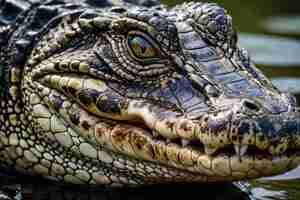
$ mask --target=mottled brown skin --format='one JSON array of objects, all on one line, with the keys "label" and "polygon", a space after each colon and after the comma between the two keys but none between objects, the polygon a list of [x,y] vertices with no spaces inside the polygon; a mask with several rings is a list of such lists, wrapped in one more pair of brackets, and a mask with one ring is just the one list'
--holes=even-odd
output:
[{"label": "mottled brown skin", "polygon": [[[39,4],[33,4],[29,1],[24,2],[23,12],[0,17],[0,69],[1,102],[0,123],[0,158],[2,167],[15,169],[26,174],[38,175],[59,181],[78,184],[105,185],[110,187],[143,185],[174,182],[217,182],[249,179],[282,173],[299,165],[300,129],[300,119],[294,98],[278,90],[252,63],[246,51],[237,46],[237,36],[230,17],[225,10],[214,4],[200,3],[189,3],[170,8],[162,6],[151,7],[135,6],[130,3],[105,1],[98,5],[83,1],[65,0],[63,4],[54,0]],[[1,8],[2,14],[7,12],[8,6],[4,3]]]}]

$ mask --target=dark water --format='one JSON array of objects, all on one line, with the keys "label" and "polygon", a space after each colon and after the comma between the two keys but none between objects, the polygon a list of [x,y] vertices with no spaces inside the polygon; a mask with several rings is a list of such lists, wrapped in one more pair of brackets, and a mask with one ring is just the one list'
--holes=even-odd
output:
[{"label": "dark water", "polygon": [[[57,185],[51,182],[30,177],[22,177],[14,175],[9,176],[0,174],[0,200],[5,199],[31,199],[35,200],[52,199],[58,200],[62,199],[73,200],[94,200],[99,199],[104,200],[109,199],[113,200],[126,199],[139,199],[144,200],[149,199],[153,200],[166,199],[180,200],[190,198],[218,200],[271,200],[275,199],[290,200],[300,200],[300,168],[280,176],[265,178],[248,182],[240,182],[231,184],[205,185],[198,184],[154,186],[136,189],[114,190],[108,190],[96,188],[87,188],[79,186],[65,186]],[[297,0],[253,0],[249,1],[241,0],[219,0],[210,2],[216,2],[226,8],[233,17],[235,26],[240,33],[240,45],[248,49],[257,65],[268,77],[272,79],[273,83],[281,89],[293,93],[300,103],[300,6],[296,5]],[[171,6],[184,1],[182,0],[162,0],[162,2]]]},{"label": "dark water", "polygon": [[[240,186],[238,183],[232,184],[232,183],[208,185],[208,184],[203,185],[199,184],[188,184],[158,185],[139,188],[107,189],[96,187],[98,188],[87,188],[86,186],[74,185],[57,185],[57,183],[35,177],[15,176],[15,174],[9,177],[5,173],[0,180],[0,200],[12,199],[15,200],[164,200],[168,199],[177,200],[182,200],[187,198],[191,198],[215,200],[251,200],[251,192],[248,187],[243,182]],[[4,198],[5,196],[9,198]]]}]

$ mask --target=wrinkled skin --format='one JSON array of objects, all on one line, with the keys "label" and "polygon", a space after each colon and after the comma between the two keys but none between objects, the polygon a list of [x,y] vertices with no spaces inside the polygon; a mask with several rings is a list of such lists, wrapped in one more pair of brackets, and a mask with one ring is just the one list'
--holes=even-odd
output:
[{"label": "wrinkled skin", "polygon": [[[300,119],[294,98],[276,89],[270,82],[252,63],[246,51],[237,46],[237,36],[230,17],[225,10],[214,4],[188,3],[171,8],[159,7],[148,8],[122,4],[117,7],[103,8],[95,8],[82,4],[73,9],[65,5],[45,5],[51,8],[58,6],[60,14],[51,20],[34,35],[23,59],[19,60],[24,44],[23,34],[28,33],[26,24],[17,26],[8,37],[9,56],[1,61],[8,66],[9,74],[8,86],[3,95],[1,116],[0,149],[2,166],[14,168],[19,171],[70,183],[87,184],[97,184],[109,186],[136,186],[148,184],[176,182],[213,182],[249,179],[282,173],[299,165],[300,131]],[[3,27],[2,33],[8,33]]]}]

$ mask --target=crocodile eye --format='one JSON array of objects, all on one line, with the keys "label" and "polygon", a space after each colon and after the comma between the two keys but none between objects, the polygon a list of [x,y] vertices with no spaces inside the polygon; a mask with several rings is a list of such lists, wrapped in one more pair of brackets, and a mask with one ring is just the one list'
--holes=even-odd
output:
[{"label": "crocodile eye", "polygon": [[128,37],[128,45],[130,50],[134,57],[138,58],[139,59],[149,59],[158,57],[157,48],[153,45],[152,45],[150,41],[145,38],[145,37],[133,34],[134,35],[130,34]]}]

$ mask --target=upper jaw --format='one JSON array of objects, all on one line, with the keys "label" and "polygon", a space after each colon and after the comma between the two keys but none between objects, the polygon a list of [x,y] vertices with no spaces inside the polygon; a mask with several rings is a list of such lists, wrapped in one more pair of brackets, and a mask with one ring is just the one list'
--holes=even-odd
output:
[{"label": "upper jaw", "polygon": [[[295,167],[299,164],[300,148],[300,122],[298,113],[286,113],[281,116],[260,116],[250,119],[242,119],[234,117],[232,112],[228,111],[227,116],[223,113],[218,116],[206,114],[199,120],[190,120],[184,115],[175,117],[174,113],[165,113],[163,118],[150,112],[146,112],[148,106],[144,101],[143,106],[139,105],[140,102],[133,100],[129,105],[127,114],[139,115],[147,126],[146,130],[130,126],[126,128],[125,135],[129,134],[132,141],[131,146],[136,149],[141,140],[144,147],[139,149],[139,156],[146,160],[162,163],[174,167],[197,173],[207,173],[200,167],[203,165],[207,166],[210,175],[218,176],[218,172],[215,168],[226,165],[220,168],[230,174],[231,167],[241,172],[245,173],[253,168],[261,173],[248,177],[245,175],[235,178],[230,176],[222,178],[224,180],[254,178],[281,173]],[[262,127],[267,124],[271,126],[275,129],[273,135],[266,131],[273,129],[270,127]],[[264,170],[265,165],[272,165],[274,169]],[[112,136],[117,138],[118,131],[113,131]],[[132,156],[138,156],[129,152],[125,152]],[[280,127],[275,124],[282,123]],[[124,149],[121,150],[125,153]]]},{"label": "upper jaw", "polygon": [[[299,140],[300,130],[299,113],[295,112],[286,112],[279,114],[273,114],[253,113],[249,117],[249,112],[241,112],[243,106],[240,102],[233,99],[230,105],[219,107],[219,110],[211,111],[201,115],[196,118],[190,117],[188,113],[184,114],[161,107],[161,105],[155,105],[145,100],[135,100],[119,97],[119,101],[127,101],[126,107],[120,108],[120,113],[112,115],[102,114],[101,112],[95,113],[101,117],[109,118],[110,115],[114,119],[120,121],[136,119],[141,119],[153,137],[161,136],[165,141],[180,140],[183,147],[188,146],[188,144],[201,144],[201,146],[208,155],[212,155],[219,149],[232,145],[236,145],[233,149],[239,154],[243,155],[246,151],[248,145],[253,146],[261,150],[266,150],[272,154],[280,154],[286,150],[292,143],[296,143],[293,147],[300,148],[300,138]],[[40,81],[47,86],[58,85],[48,81]],[[97,81],[92,81],[91,84],[82,84],[91,87],[95,84],[99,85]],[[80,99],[71,95],[66,93],[71,98]],[[79,81],[81,79],[75,78],[69,80]],[[81,105],[88,110],[90,109],[85,105]],[[78,91],[83,90],[79,86]],[[273,146],[278,146],[275,150]],[[82,104],[82,102],[77,103]]]},{"label": "upper jaw", "polygon": [[189,119],[185,116],[174,117],[170,113],[170,117],[162,118],[154,114],[144,112],[147,108],[142,108],[143,112],[138,111],[139,108],[133,108],[129,106],[129,112],[133,111],[134,113],[139,115],[143,119],[145,123],[152,131],[152,135],[157,138],[159,136],[170,142],[175,141],[180,141],[182,147],[193,146],[197,148],[203,148],[205,153],[212,156],[219,150],[231,146],[237,155],[242,156],[247,153],[248,146],[255,151],[260,152],[264,152],[266,157],[268,153],[270,158],[274,156],[283,155],[287,153],[291,153],[291,150],[295,151],[300,149],[300,120],[299,113],[295,112],[284,113],[276,115],[244,116],[240,116],[232,110],[227,110],[217,113],[210,113],[204,115],[198,119]]}]

